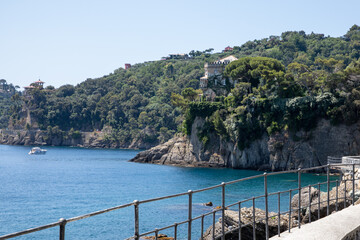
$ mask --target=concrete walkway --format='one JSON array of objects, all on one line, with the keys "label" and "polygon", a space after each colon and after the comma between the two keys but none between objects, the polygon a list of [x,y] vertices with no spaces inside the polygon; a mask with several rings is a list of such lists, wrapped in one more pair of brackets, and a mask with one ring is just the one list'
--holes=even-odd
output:
[{"label": "concrete walkway", "polygon": [[313,222],[309,224],[302,225],[300,229],[296,227],[297,228],[292,228],[290,234],[288,231],[281,233],[281,237],[275,236],[269,239],[274,240],[278,239],[281,240],[305,240],[341,240],[348,234],[356,231],[354,230],[360,231],[360,203],[359,205],[351,206],[338,212],[332,214],[319,220]]}]

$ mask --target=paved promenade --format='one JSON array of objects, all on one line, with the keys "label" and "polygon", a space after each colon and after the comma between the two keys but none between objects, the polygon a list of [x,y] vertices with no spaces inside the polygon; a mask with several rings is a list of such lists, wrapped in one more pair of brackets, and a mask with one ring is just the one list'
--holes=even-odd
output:
[{"label": "paved promenade", "polygon": [[[303,225],[299,228],[292,228],[290,234],[288,231],[281,233],[281,237],[276,236],[269,239],[274,240],[291,240],[332,240],[340,240],[344,238],[347,234],[352,232],[359,228],[358,233],[360,230],[360,203],[359,205],[351,206],[338,212],[332,214],[327,217],[321,219],[312,223]],[[348,238],[351,239],[357,239],[355,238]]]}]

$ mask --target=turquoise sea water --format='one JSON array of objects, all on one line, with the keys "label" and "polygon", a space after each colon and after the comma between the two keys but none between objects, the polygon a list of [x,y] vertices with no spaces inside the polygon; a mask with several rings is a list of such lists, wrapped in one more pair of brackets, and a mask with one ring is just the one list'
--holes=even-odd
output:
[{"label": "turquoise sea water", "polygon": [[[136,155],[138,151],[128,150],[90,149],[59,147],[45,147],[48,151],[46,155],[27,155],[31,147],[0,145],[0,236],[6,234],[57,221],[61,218],[68,218],[111,207],[131,202],[136,199],[141,200],[194,190],[249,176],[262,174],[262,172],[247,170],[190,168],[131,163],[127,161]],[[123,239],[133,236],[134,230],[133,206],[71,223],[66,224],[66,239]],[[140,231],[145,232],[187,219],[187,210],[188,198],[187,196],[140,205]],[[226,204],[263,194],[263,179],[256,179],[246,182],[232,185],[226,188]],[[193,195],[193,218],[213,208],[201,205],[212,200],[215,206],[221,205],[221,189],[220,188]],[[269,192],[273,192],[297,187],[297,174],[288,174],[269,177]],[[50,229],[16,238],[14,239],[58,239],[59,228]],[[303,186],[327,180],[325,176],[318,176],[314,174],[302,174],[302,180]],[[287,210],[289,203],[289,198],[287,194],[281,196],[282,210]],[[277,198],[273,197],[269,199],[270,210],[277,211]],[[196,239],[200,228],[200,221],[194,221],[193,226],[193,233]],[[180,239],[185,237],[186,225],[178,229]],[[256,200],[256,207],[264,208],[264,200]],[[212,223],[212,218],[205,218],[205,229]],[[164,232],[171,236],[173,230]]]}]

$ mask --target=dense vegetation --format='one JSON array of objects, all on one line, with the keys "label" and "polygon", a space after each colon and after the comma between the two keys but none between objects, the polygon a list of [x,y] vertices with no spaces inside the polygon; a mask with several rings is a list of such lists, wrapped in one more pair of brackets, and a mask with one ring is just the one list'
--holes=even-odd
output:
[{"label": "dense vegetation", "polygon": [[[335,38],[313,33],[307,35],[303,32],[286,32],[279,36],[273,36],[260,40],[250,41],[238,47],[234,47],[232,52],[210,54],[212,49],[190,52],[191,59],[177,59],[149,62],[138,64],[127,70],[120,68],[110,74],[100,78],[87,80],[75,86],[65,85],[57,89],[50,87],[33,89],[29,96],[21,98],[24,104],[23,109],[29,109],[39,128],[52,132],[82,130],[80,131],[106,130],[108,140],[126,145],[137,139],[156,144],[167,140],[177,131],[181,130],[189,134],[192,121],[198,116],[204,116],[208,120],[203,130],[202,138],[205,144],[207,140],[206,132],[214,131],[226,138],[238,141],[240,148],[246,147],[251,141],[260,136],[266,131],[270,134],[283,129],[311,129],[316,123],[316,119],[324,117],[330,119],[335,123],[344,122],[351,123],[357,120],[360,108],[360,90],[356,80],[352,81],[351,76],[358,75],[360,50],[360,27],[354,25],[343,37]],[[218,97],[215,102],[206,102],[203,98],[199,98],[199,79],[204,73],[203,64],[232,54],[241,59],[228,65],[224,75],[240,82],[229,90],[229,94]],[[9,111],[11,126],[22,125],[19,107],[19,99],[14,99],[15,106]]]},{"label": "dense vegetation", "polygon": [[[191,131],[190,127],[196,116],[206,117],[206,122],[200,131],[199,136],[205,145],[209,139],[206,133],[215,132],[224,138],[237,142],[240,149],[247,147],[251,142],[266,133],[270,135],[285,130],[294,133],[302,129],[306,131],[313,129],[321,118],[329,119],[334,124],[342,123],[351,124],[359,120],[360,106],[360,70],[359,51],[357,47],[360,42],[360,28],[355,26],[342,38],[330,40],[330,39],[319,38],[314,42],[314,34],[307,36],[302,33],[289,33],[283,34],[281,39],[293,39],[291,45],[296,46],[295,42],[302,42],[291,54],[285,51],[281,53],[280,61],[272,58],[262,57],[245,57],[231,63],[226,67],[224,75],[238,81],[227,96],[207,105],[208,114],[204,115],[204,105],[198,107],[198,103],[190,102],[184,112],[186,117],[184,124],[184,130],[187,134]],[[266,44],[266,40],[258,42],[262,47],[257,47],[259,56],[268,51],[261,51]],[[312,53],[316,45],[322,46],[316,57]],[[214,111],[215,104],[224,106]],[[280,51],[284,42],[277,47]],[[330,49],[325,48],[324,43],[328,44]],[[324,57],[321,53],[326,53]]]},{"label": "dense vegetation", "polygon": [[[172,106],[170,102],[171,92],[181,92],[181,89],[189,87],[198,88],[198,80],[203,74],[203,60],[200,58],[193,61],[182,61],[178,60],[158,61],[134,65],[131,69],[125,70],[121,68],[106,76],[96,79],[89,79],[76,86],[64,85],[57,89],[49,86],[44,89],[38,88],[30,90],[28,95],[23,97],[26,107],[30,110],[32,118],[36,121],[39,128],[47,130],[52,134],[61,134],[61,131],[77,130],[86,131],[91,131],[104,129],[108,133],[107,137],[109,141],[116,141],[124,145],[131,143],[135,138],[154,143],[162,142],[172,137],[181,121],[179,109]],[[12,115],[13,126],[22,123],[17,110]]]},{"label": "dense vegetation", "polygon": [[10,110],[11,102],[10,97],[4,94],[0,94],[0,128],[6,128],[8,125],[9,119],[9,115],[7,114]]},{"label": "dense vegetation", "polygon": [[[7,127],[9,123],[9,113],[14,111],[13,107],[14,107],[12,103],[16,101],[15,100],[13,96],[17,93],[17,89],[19,89],[19,86],[15,86],[11,83],[9,83],[4,79],[0,79],[0,128],[7,128]],[[10,99],[13,98],[13,101]]]}]

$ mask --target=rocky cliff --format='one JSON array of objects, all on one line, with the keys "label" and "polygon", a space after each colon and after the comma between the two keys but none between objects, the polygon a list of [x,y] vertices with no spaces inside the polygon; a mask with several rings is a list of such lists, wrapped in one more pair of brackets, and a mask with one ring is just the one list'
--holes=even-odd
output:
[{"label": "rocky cliff", "polygon": [[39,145],[62,146],[73,146],[77,147],[100,148],[119,148],[142,149],[147,149],[153,146],[149,143],[138,140],[134,140],[133,142],[126,144],[120,144],[116,142],[107,140],[105,132],[98,131],[90,132],[81,132],[79,136],[74,137],[67,133],[65,131],[63,135],[58,135],[54,136],[47,133],[47,131],[37,130],[0,130],[0,144],[15,145]]},{"label": "rocky cliff", "polygon": [[332,126],[328,120],[320,120],[316,128],[309,132],[302,131],[292,134],[286,131],[269,136],[264,134],[260,139],[255,141],[246,149],[240,150],[234,142],[227,141],[212,133],[209,133],[210,140],[206,148],[202,143],[197,136],[200,127],[204,124],[204,120],[200,118],[196,118],[192,127],[192,132],[191,136],[176,136],[167,142],[146,151],[141,152],[134,158],[130,161],[137,162],[184,166],[197,166],[238,168],[280,170],[304,168],[327,164],[327,156],[359,155],[360,151],[360,122],[349,126],[345,125]]},{"label": "rocky cliff", "polygon": [[102,138],[97,134],[93,132],[85,132],[81,133],[81,136],[74,138],[67,136],[49,136],[46,131],[36,130],[0,130],[0,144],[17,145],[42,145],[65,146],[93,147],[105,147],[106,144],[101,140]]}]

